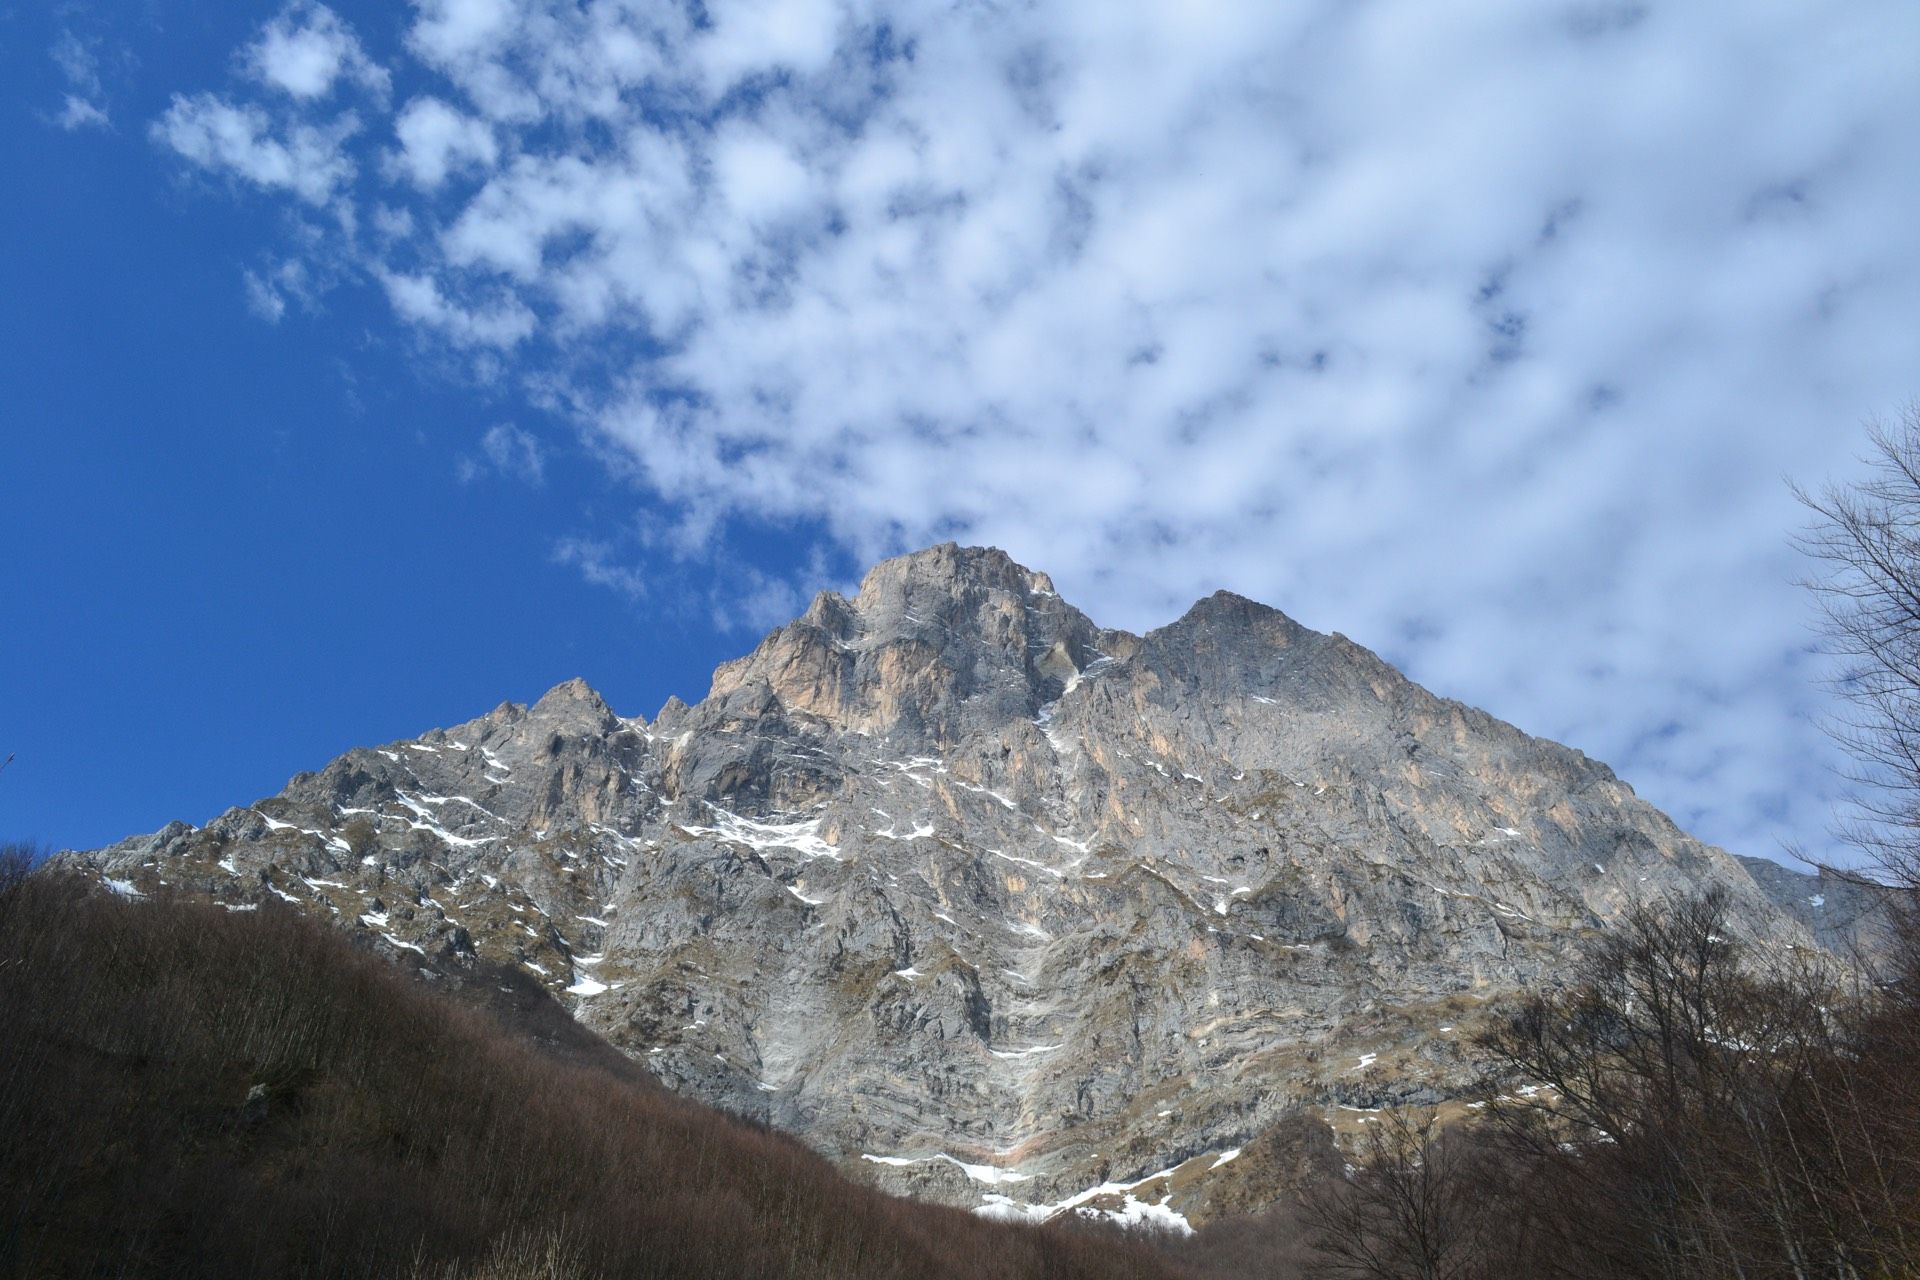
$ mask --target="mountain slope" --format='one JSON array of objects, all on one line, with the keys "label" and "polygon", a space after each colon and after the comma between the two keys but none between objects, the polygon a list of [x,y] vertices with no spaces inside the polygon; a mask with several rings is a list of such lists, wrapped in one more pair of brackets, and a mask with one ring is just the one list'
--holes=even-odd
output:
[{"label": "mountain slope", "polygon": [[[543,1052],[363,952],[347,935],[273,903],[243,914],[195,903],[131,904],[58,875],[21,878],[0,857],[0,1201],[0,1275],[158,1277],[554,1277],[940,1277],[1167,1277],[1177,1269],[1131,1241],[987,1223],[962,1213],[893,1199],[847,1181],[793,1140],[742,1124],[632,1079],[624,1061],[586,1065]],[[481,966],[475,984],[500,980]]]},{"label": "mountain slope", "polygon": [[1741,930],[1774,945],[1815,945],[1737,860],[1688,837],[1598,762],[1420,688],[1361,647],[1224,592],[1144,637],[1100,628],[1002,552],[946,545],[880,564],[850,600],[828,592],[742,659],[722,665],[699,705],[670,701],[653,721],[617,716],[580,681],[410,742],[354,752],[199,830],[181,824],[73,860],[138,892],[162,882],[236,904],[275,896],[445,963],[476,955],[515,962],[576,1004],[576,1015],[678,1090],[778,1126],[886,1185],[1011,1216],[1045,1216],[1070,1203],[1169,1222],[1260,1203],[1232,1156],[1303,1105],[1349,1126],[1382,1101],[1438,1100],[1466,1084],[1460,1042],[1485,1000],[1551,980],[1572,946],[1640,898],[1722,888]]}]

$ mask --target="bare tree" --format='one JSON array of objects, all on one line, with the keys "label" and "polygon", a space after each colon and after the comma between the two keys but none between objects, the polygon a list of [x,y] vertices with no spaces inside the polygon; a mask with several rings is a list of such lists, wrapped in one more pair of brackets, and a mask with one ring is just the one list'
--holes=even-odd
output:
[{"label": "bare tree", "polygon": [[1828,871],[1887,889],[1893,948],[1890,981],[1870,982],[1828,956],[1741,945],[1721,896],[1640,905],[1597,939],[1563,984],[1517,1004],[1479,1043],[1492,1065],[1486,1127],[1440,1136],[1427,1113],[1388,1114],[1372,1127],[1350,1178],[1309,1203],[1321,1275],[1360,1279],[1537,1276],[1663,1280],[1850,1280],[1920,1273],[1920,903],[1920,404],[1892,427],[1874,427],[1864,477],[1797,496],[1817,518],[1799,544],[1822,568],[1809,585],[1823,609],[1844,712],[1830,728],[1852,758],[1856,800],[1839,829],[1875,873]]},{"label": "bare tree", "polygon": [[1307,1198],[1307,1217],[1317,1255],[1310,1274],[1343,1280],[1470,1280],[1483,1274],[1482,1229],[1485,1203],[1465,1168],[1470,1149],[1458,1135],[1443,1133],[1433,1110],[1423,1108],[1390,1108],[1371,1118],[1361,1143],[1360,1163],[1345,1181],[1317,1187]]},{"label": "bare tree", "polygon": [[1920,1187],[1920,1098],[1916,1092],[1916,1025],[1904,1001],[1862,984],[1844,967],[1813,953],[1748,950],[1732,939],[1724,901],[1712,896],[1632,911],[1597,942],[1569,988],[1527,1000],[1481,1040],[1499,1081],[1532,1080],[1536,1087],[1498,1098],[1489,1109],[1523,1175],[1517,1195],[1556,1244],[1543,1271],[1565,1275],[1861,1280],[1864,1276],[1920,1274],[1914,1207]]},{"label": "bare tree", "polygon": [[1920,403],[1908,407],[1897,425],[1871,424],[1866,475],[1850,484],[1829,484],[1816,492],[1794,485],[1794,495],[1816,517],[1813,526],[1796,541],[1800,549],[1820,563],[1822,571],[1804,583],[1822,606],[1828,649],[1843,664],[1833,683],[1848,708],[1829,727],[1855,763],[1850,779],[1859,786],[1852,815],[1842,820],[1842,834],[1898,886],[1920,891]]}]

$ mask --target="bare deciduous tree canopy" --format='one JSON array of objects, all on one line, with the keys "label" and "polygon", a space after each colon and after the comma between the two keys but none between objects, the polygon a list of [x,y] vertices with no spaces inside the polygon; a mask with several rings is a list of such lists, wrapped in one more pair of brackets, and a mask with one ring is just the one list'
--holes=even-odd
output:
[{"label": "bare deciduous tree canopy", "polygon": [[1843,663],[1834,681],[1848,709],[1830,727],[1854,761],[1855,811],[1841,822],[1842,833],[1897,885],[1920,889],[1920,406],[1909,406],[1896,426],[1872,425],[1867,475],[1850,485],[1830,484],[1815,492],[1795,485],[1794,494],[1815,515],[1814,525],[1797,540],[1801,549],[1822,564],[1822,571],[1805,583],[1823,608],[1829,650]]}]

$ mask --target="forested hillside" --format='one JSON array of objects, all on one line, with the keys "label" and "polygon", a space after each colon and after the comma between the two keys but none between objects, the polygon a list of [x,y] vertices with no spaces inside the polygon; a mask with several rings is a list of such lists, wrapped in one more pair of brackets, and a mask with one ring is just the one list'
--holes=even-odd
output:
[{"label": "forested hillside", "polygon": [[576,1047],[560,1055],[431,990],[328,926],[271,906],[243,913],[183,902],[132,902],[60,874],[28,876],[15,858],[0,884],[0,1274],[17,1276],[372,1277],[518,1276],[1067,1277],[1163,1277],[1175,1271],[1145,1247],[1110,1235],[994,1223],[964,1212],[906,1202],[848,1181],[795,1141],[674,1097]]}]

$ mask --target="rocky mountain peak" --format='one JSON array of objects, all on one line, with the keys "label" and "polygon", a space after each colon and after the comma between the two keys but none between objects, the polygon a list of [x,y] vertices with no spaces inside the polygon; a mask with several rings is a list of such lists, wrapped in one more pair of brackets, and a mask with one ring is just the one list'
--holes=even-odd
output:
[{"label": "rocky mountain peak", "polygon": [[602,696],[580,677],[574,677],[552,687],[533,704],[533,711],[557,712],[564,708],[583,708],[594,714],[609,710]]},{"label": "rocky mountain peak", "polygon": [[765,688],[783,712],[816,719],[844,730],[938,744],[990,725],[1031,719],[1103,653],[1104,632],[1057,595],[1047,575],[1028,570],[997,548],[960,547],[950,543],[883,562],[867,574],[854,598],[822,592],[801,617],[770,634],[751,655],[716,670],[708,701],[737,707],[744,691]]},{"label": "rocky mountain peak", "polygon": [[962,546],[949,542],[879,562],[862,579],[858,598],[869,611],[883,611],[890,601],[926,602],[933,596],[961,597],[982,592],[999,591],[1022,597],[1055,594],[1050,577],[1019,565],[1009,554],[997,547]]},{"label": "rocky mountain peak", "polygon": [[524,711],[529,719],[558,729],[584,733],[607,733],[617,727],[620,721],[601,695],[583,679],[574,677],[551,688]]},{"label": "rocky mountain peak", "polygon": [[1178,620],[1148,633],[1143,642],[1151,649],[1172,659],[1184,654],[1215,679],[1238,683],[1255,680],[1271,669],[1276,655],[1283,655],[1285,661],[1294,662],[1302,656],[1298,649],[1301,640],[1324,640],[1280,611],[1228,591],[1218,591],[1195,602]]},{"label": "rocky mountain peak", "polygon": [[877,565],[851,598],[830,592],[715,675],[709,696],[693,707],[671,699],[653,723],[621,719],[582,681],[414,740],[355,750],[254,805],[71,858],[123,893],[201,893],[236,910],[289,906],[337,921],[412,964],[461,966],[483,956],[525,970],[670,1086],[789,1130],[888,1186],[1017,1217],[1138,1205],[1192,1217],[1265,1202],[1285,1127],[1307,1114],[1353,1136],[1379,1106],[1457,1098],[1476,1076],[1463,1045],[1501,997],[1554,980],[1579,945],[1637,902],[1724,890],[1735,931],[1766,946],[1811,946],[1853,936],[1853,906],[1837,888],[1738,860],[1690,838],[1594,760],[1423,689],[1361,646],[1224,591],[1143,637],[1102,629],[1000,550],[945,545]]}]

